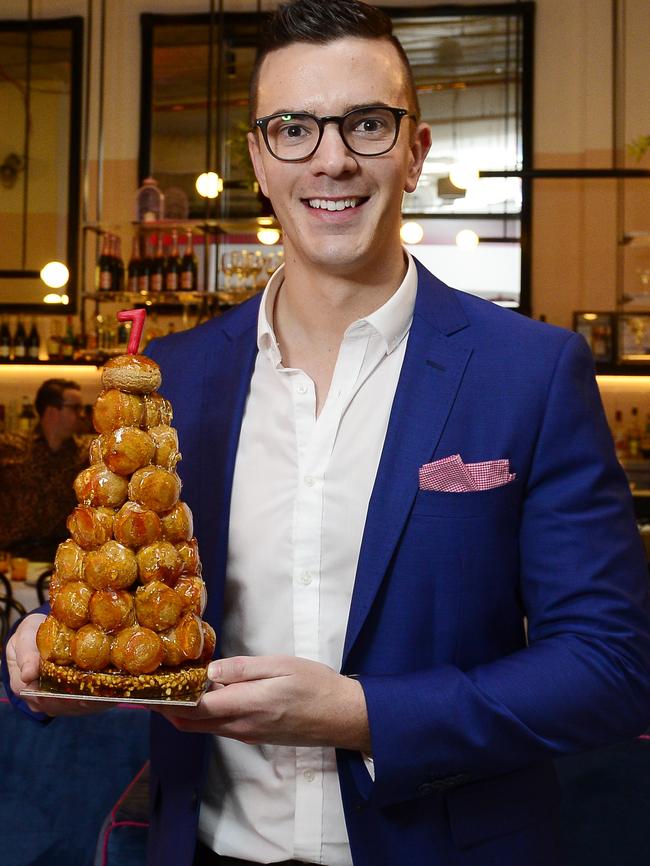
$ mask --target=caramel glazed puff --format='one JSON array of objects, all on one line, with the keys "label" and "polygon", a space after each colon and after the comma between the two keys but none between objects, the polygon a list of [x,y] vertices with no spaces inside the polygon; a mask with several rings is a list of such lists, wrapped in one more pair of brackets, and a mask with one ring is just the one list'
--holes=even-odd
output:
[{"label": "caramel glazed puff", "polygon": [[174,468],[180,459],[177,432],[171,427],[172,407],[156,390],[161,381],[159,367],[145,356],[127,355],[111,359],[102,372],[103,389],[94,405],[93,420],[98,436],[90,446],[90,466],[78,475],[73,485],[79,503],[67,520],[70,538],[58,547],[50,590],[51,613],[39,628],[37,638],[44,680],[69,693],[145,697],[173,697],[200,692],[205,682],[205,668],[214,653],[216,637],[212,627],[201,619],[207,599],[191,511],[180,499],[181,482]]}]

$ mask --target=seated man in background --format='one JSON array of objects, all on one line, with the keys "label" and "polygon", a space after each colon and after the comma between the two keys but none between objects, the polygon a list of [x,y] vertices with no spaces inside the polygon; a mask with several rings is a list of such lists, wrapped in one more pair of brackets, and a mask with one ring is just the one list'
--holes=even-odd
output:
[{"label": "seated man in background", "polygon": [[88,442],[78,437],[84,409],[80,387],[75,381],[53,378],[45,381],[36,393],[35,406],[39,420],[35,428],[28,434],[5,434],[0,437],[0,547],[37,561],[52,561],[58,544],[68,536],[65,520],[76,504],[72,485],[77,474],[88,462]]}]

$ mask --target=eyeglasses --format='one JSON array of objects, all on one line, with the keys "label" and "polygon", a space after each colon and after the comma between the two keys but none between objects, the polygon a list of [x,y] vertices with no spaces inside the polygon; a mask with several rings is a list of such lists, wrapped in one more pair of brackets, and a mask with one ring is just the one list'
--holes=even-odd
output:
[{"label": "eyeglasses", "polygon": [[82,414],[86,411],[82,404],[61,402],[61,408],[66,408],[70,409],[78,414]]},{"label": "eyeglasses", "polygon": [[260,129],[267,147],[272,156],[281,161],[289,162],[309,159],[319,147],[326,123],[337,123],[341,138],[349,151],[359,156],[378,156],[389,152],[394,146],[398,137],[402,118],[406,116],[417,121],[416,116],[404,109],[373,105],[352,110],[341,116],[328,116],[320,117],[304,112],[279,113],[255,119],[255,126]]}]

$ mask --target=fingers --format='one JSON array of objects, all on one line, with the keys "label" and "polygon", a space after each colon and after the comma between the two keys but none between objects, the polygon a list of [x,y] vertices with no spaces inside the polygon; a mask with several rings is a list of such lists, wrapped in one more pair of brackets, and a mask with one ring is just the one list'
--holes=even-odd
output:
[{"label": "fingers", "polygon": [[288,656],[276,655],[272,656],[240,656],[221,659],[211,662],[207,670],[208,679],[213,683],[225,685],[281,676],[290,675],[301,660]]},{"label": "fingers", "polygon": [[40,658],[36,644],[36,633],[45,616],[41,614],[35,614],[27,617],[19,626],[7,645],[6,653],[12,691],[18,694],[25,688],[36,685],[40,669]]}]

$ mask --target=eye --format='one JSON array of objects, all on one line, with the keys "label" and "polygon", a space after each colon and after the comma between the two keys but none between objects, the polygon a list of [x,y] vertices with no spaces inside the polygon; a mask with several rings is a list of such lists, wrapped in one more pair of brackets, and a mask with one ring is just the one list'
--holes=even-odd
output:
[{"label": "eye", "polygon": [[299,138],[303,137],[309,133],[309,129],[304,125],[296,123],[280,126],[278,130],[278,134],[286,138]]}]

